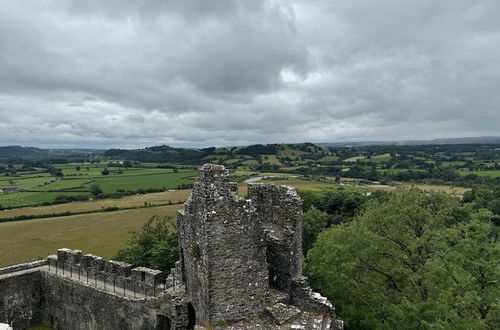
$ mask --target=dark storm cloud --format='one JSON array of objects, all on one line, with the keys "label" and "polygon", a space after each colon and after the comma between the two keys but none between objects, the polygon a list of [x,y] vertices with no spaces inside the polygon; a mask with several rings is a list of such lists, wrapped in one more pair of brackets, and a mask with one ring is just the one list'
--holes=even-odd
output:
[{"label": "dark storm cloud", "polygon": [[500,83],[500,22],[500,4],[493,0],[400,1],[396,0],[365,1],[355,0],[263,1],[197,0],[173,1],[62,1],[0,1],[0,144],[130,147],[163,143],[190,146],[227,145],[267,142],[331,141],[336,140],[425,138],[498,134],[500,94],[497,89]]}]

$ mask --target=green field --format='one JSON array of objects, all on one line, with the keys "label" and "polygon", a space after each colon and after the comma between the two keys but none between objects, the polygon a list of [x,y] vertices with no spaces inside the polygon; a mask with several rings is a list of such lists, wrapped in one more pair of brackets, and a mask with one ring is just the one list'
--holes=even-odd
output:
[{"label": "green field", "polygon": [[351,157],[344,160],[346,162],[356,162],[358,160],[362,160],[366,158],[363,156],[353,156],[355,157]]},{"label": "green field", "polygon": [[0,242],[0,267],[17,263],[44,258],[49,254],[53,254],[59,248],[65,247],[82,250],[86,253],[92,253],[107,258],[113,257],[119,249],[124,247],[130,236],[130,232],[140,230],[145,221],[154,215],[167,215],[174,216],[177,209],[183,205],[173,205],[120,211],[31,220],[12,222],[0,223],[0,231],[2,238]]},{"label": "green field", "polygon": [[163,170],[163,173],[158,173],[158,170],[151,170],[150,174],[136,175],[138,176],[124,175],[110,175],[110,176],[94,178],[94,182],[98,184],[102,188],[104,192],[113,192],[119,189],[128,190],[132,190],[154,188],[160,188],[171,189],[176,188],[179,184],[193,183],[198,174],[194,171],[179,171],[178,173],[174,173],[170,170]]},{"label": "green field", "polygon": [[244,165],[254,165],[258,164],[258,161],[253,159],[248,159],[250,160],[246,160],[241,163]]},{"label": "green field", "polygon": [[463,171],[459,171],[460,176],[461,175],[464,175],[475,174],[479,176],[492,177],[500,177],[500,170],[496,170],[478,171],[471,171],[465,170]]},{"label": "green field", "polygon": [[15,207],[35,205],[40,204],[46,202],[53,202],[56,197],[62,195],[69,196],[84,195],[87,193],[71,192],[66,192],[62,193],[58,192],[23,192],[21,193],[16,193],[0,195],[0,205],[4,207]]},{"label": "green field", "polygon": [[[38,188],[56,181],[53,177],[48,176],[36,177],[26,177],[16,177],[5,179],[0,180],[0,188],[16,187],[21,188],[27,190],[36,189]],[[8,182],[12,179],[11,183]]]},{"label": "green field", "polygon": [[[175,172],[171,169],[147,168],[125,168],[109,167],[110,174],[105,176],[101,173],[106,165],[93,166],[86,170],[87,166],[79,164],[61,164],[53,167],[60,168],[65,176],[61,179],[48,176],[36,177],[29,176],[9,177],[3,177],[0,181],[0,188],[19,188],[26,191],[9,194],[0,194],[0,206],[7,207],[29,206],[47,202],[53,202],[56,196],[90,195],[91,184],[98,184],[105,193],[112,193],[118,190],[133,191],[140,189],[175,189],[180,185],[193,183],[197,176],[197,172],[192,170],[179,170]],[[77,166],[81,167],[80,171],[76,171]]]},{"label": "green field", "polygon": [[277,154],[281,157],[288,157],[292,159],[297,159],[298,157],[308,153],[309,152],[307,152],[300,150],[288,149],[284,149],[286,150],[280,150]]},{"label": "green field", "polygon": [[89,201],[82,201],[59,204],[43,206],[33,207],[16,208],[0,211],[0,220],[22,216],[29,216],[46,215],[70,213],[98,212],[108,208],[121,208],[119,209],[144,207],[146,205],[159,205],[176,204],[181,203],[187,199],[191,191],[187,189],[185,190],[179,190],[126,196],[119,199],[100,199]]},{"label": "green field", "polygon": [[280,161],[278,160],[276,155],[262,155],[262,162],[265,163],[273,164],[277,165],[281,165]]},{"label": "green field", "polygon": [[386,162],[390,160],[391,159],[391,155],[388,153],[384,154],[371,156],[370,160],[376,162]]},{"label": "green field", "polygon": [[64,178],[66,179],[59,180],[50,184],[36,188],[32,189],[38,191],[54,191],[67,190],[71,189],[80,188],[80,190],[88,190],[85,186],[86,184],[90,184],[92,180],[88,179],[82,179]]},{"label": "green field", "polygon": [[51,177],[51,175],[47,173],[43,172],[21,172],[15,176],[0,175],[0,181],[6,181],[11,179],[15,180],[22,179],[34,178],[41,177]]}]

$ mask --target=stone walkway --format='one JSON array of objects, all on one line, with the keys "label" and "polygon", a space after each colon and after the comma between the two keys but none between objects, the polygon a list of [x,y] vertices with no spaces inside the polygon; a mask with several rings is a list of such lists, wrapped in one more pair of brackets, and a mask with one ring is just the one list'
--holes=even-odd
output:
[{"label": "stone walkway", "polygon": [[79,272],[77,273],[60,267],[56,268],[53,266],[49,267],[48,265],[42,267],[42,270],[67,278],[85,285],[90,286],[98,290],[103,291],[123,297],[140,299],[159,295],[163,290],[158,288],[153,291],[152,287],[147,290],[143,288],[131,289],[127,289],[117,284],[113,285],[113,279],[104,281],[92,276],[87,276],[86,272]]},{"label": "stone walkway", "polygon": [[119,296],[135,299],[139,299],[157,296],[164,292],[164,291],[172,293],[176,288],[168,288],[166,289],[162,286],[158,286],[153,290],[152,288],[144,289],[145,288],[129,289],[117,284],[113,285],[113,281],[112,279],[104,281],[91,276],[87,276],[86,272],[81,272],[77,273],[60,267],[55,268],[54,266],[49,267],[48,265],[43,265],[45,266],[34,267],[27,269],[8,273],[0,275],[0,279],[41,271],[48,272],[58,276],[64,277],[80,283],[84,285],[90,286],[98,290]]}]

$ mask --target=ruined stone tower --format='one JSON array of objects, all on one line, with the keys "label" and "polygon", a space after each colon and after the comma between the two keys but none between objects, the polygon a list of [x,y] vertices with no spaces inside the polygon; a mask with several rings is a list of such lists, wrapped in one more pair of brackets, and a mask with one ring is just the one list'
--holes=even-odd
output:
[{"label": "ruined stone tower", "polygon": [[185,205],[185,209],[177,212],[177,227],[181,254],[180,269],[186,288],[186,296],[195,312],[197,324],[211,325],[229,321],[236,321],[280,309],[281,307],[272,306],[280,296],[280,303],[290,303],[334,316],[333,308],[326,299],[312,292],[302,274],[302,201],[293,187],[256,183],[248,185],[248,199],[237,196],[237,183],[229,182],[227,170],[222,165],[206,164],[200,168],[200,177]]},{"label": "ruined stone tower", "polygon": [[266,247],[264,235],[260,227],[255,208],[250,200],[246,200],[236,195],[237,185],[228,181],[227,172],[222,165],[205,164],[200,170],[200,180],[194,185],[192,193],[186,204],[185,210],[178,211],[177,218],[182,270],[187,289],[187,296],[196,311],[196,320],[203,324],[213,324],[222,320],[237,320],[263,309],[267,301],[268,283],[268,272],[266,258]]}]

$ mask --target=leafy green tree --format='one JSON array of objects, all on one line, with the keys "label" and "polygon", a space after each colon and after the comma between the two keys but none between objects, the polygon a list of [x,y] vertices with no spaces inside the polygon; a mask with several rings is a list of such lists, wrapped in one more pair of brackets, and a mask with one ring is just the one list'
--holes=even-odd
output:
[{"label": "leafy green tree", "polygon": [[337,191],[335,192],[329,192],[322,194],[320,199],[316,205],[318,209],[325,212],[329,215],[328,226],[332,224],[339,224],[346,221],[350,221],[357,213],[367,199],[366,197],[359,193]]},{"label": "leafy green tree", "polygon": [[124,261],[136,266],[142,266],[160,270],[165,274],[169,272],[179,258],[177,238],[172,217],[167,217],[153,216],[145,223],[141,232],[133,232],[131,238],[128,242],[128,246],[118,252],[114,259]]},{"label": "leafy green tree", "polygon": [[133,166],[132,162],[128,160],[126,160],[123,162],[123,166],[128,169],[128,168]]},{"label": "leafy green tree", "polygon": [[351,329],[496,329],[500,321],[499,289],[500,267],[500,247],[494,226],[490,221],[493,216],[491,212],[483,209],[475,210],[469,206],[463,206],[458,199],[439,193],[425,193],[415,190],[393,192],[384,198],[368,201],[364,211],[353,221],[334,226],[321,233],[307,257],[306,271],[315,287],[334,301],[340,315]]},{"label": "leafy green tree", "polygon": [[317,237],[319,233],[323,231],[327,225],[328,221],[328,216],[325,212],[318,210],[314,205],[304,214],[303,225],[302,246],[304,255],[311,248]]},{"label": "leafy green tree", "polygon": [[53,176],[58,178],[62,178],[64,175],[61,169],[58,169],[51,166],[47,166],[48,173]]},{"label": "leafy green tree", "polygon": [[99,195],[103,192],[101,188],[98,184],[92,184],[90,187],[90,191],[93,196],[96,197]]},{"label": "leafy green tree", "polygon": [[302,207],[303,205],[303,211],[306,212],[311,206],[315,205],[316,206],[316,208],[319,203],[321,198],[320,194],[316,193],[312,191],[304,190],[299,190],[298,192],[303,202]]}]

